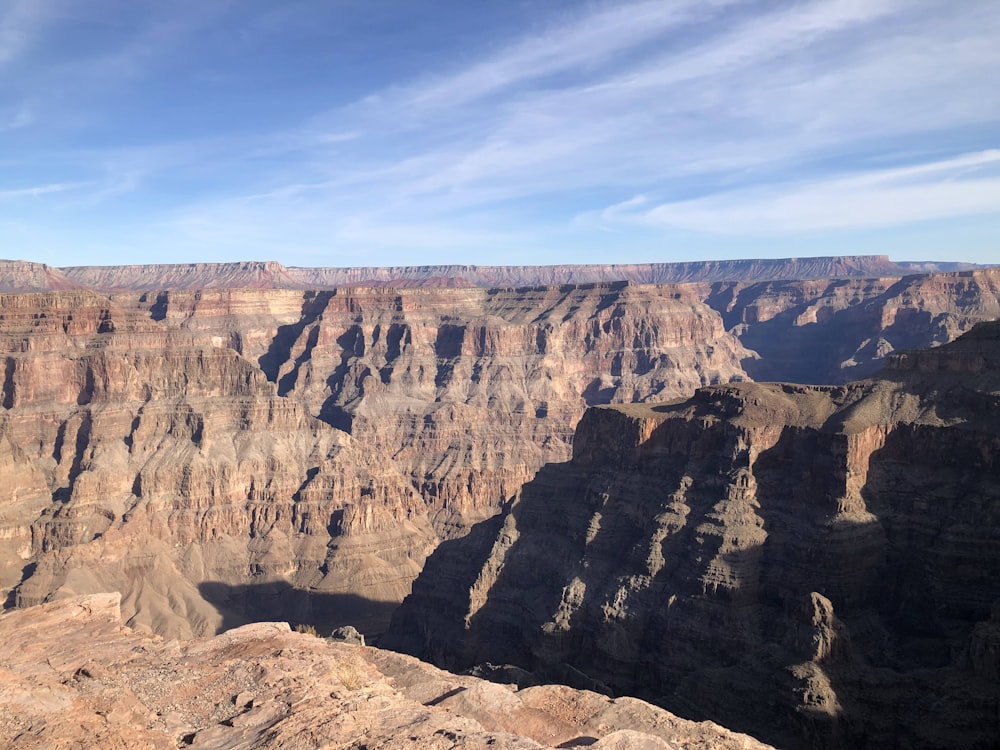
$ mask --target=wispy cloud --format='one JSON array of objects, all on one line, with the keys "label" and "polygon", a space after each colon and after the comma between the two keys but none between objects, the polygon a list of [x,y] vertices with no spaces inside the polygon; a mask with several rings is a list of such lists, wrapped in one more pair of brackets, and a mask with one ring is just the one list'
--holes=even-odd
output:
[{"label": "wispy cloud", "polygon": [[714,233],[764,235],[891,226],[958,216],[1000,212],[1000,150],[992,150],[901,168],[870,171],[834,179],[816,180],[728,192],[694,200],[665,203],[650,207],[648,199],[638,197],[611,207],[601,214],[604,221],[680,228]]},{"label": "wispy cloud", "polygon": [[0,190],[0,201],[4,201],[27,198],[36,198],[55,193],[64,193],[70,191],[80,190],[88,187],[88,183],[56,183],[23,188]]},{"label": "wispy cloud", "polygon": [[[343,77],[373,62],[371,52],[344,68],[313,66],[293,81],[311,101],[292,99],[296,114],[273,128],[227,116],[208,99],[189,102],[184,82],[216,74],[230,86],[251,84],[241,95],[259,96],[258,85],[208,53],[213,64],[184,67],[179,59],[216,39],[201,33],[241,4],[213,1],[202,11],[137,13],[135,32],[66,73],[77,89],[77,116],[103,137],[30,157],[48,168],[19,184],[90,184],[93,204],[141,206],[174,245],[243,247],[252,255],[292,246],[312,253],[333,245],[359,252],[398,248],[430,253],[437,247],[494,252],[506,243],[532,244],[562,232],[614,231],[615,248],[625,246],[632,231],[679,228],[711,235],[809,232],[882,226],[997,211],[996,148],[1000,147],[1000,5],[972,0],[780,0],[602,1],[554,4],[518,35],[484,35],[479,55],[393,68],[391,80],[346,99],[337,87]],[[89,106],[111,87],[139,93],[147,86],[163,88],[161,102],[206,108],[202,134],[171,135],[168,128],[149,127],[156,136],[127,135],[127,148],[108,135],[118,110]],[[33,3],[20,0],[0,14],[0,65],[25,53],[41,26],[27,18]],[[29,121],[63,122],[54,97],[38,103],[46,87],[39,85],[0,115],[0,128],[27,138]],[[80,198],[55,191],[35,196],[67,204]],[[281,29],[296,25],[298,6],[288,6]],[[150,107],[148,122],[169,117],[170,108]]]},{"label": "wispy cloud", "polygon": [[23,53],[29,46],[48,16],[49,3],[44,0],[9,0],[0,12],[0,70]]},{"label": "wispy cloud", "polygon": [[[375,155],[380,132],[389,138],[396,128],[395,113],[422,106],[423,130],[398,160],[362,159],[353,174],[394,208],[441,215],[519,198],[571,196],[583,189],[610,191],[684,194],[690,191],[726,194],[739,184],[782,184],[798,172],[809,171],[819,190],[833,189],[821,161],[867,159],[873,150],[885,150],[885,139],[908,140],[945,129],[996,122],[1000,108],[992,76],[1000,77],[1000,57],[993,42],[1000,32],[1000,13],[958,12],[942,18],[932,3],[895,0],[816,0],[754,13],[720,17],[725,5],[637,3],[595,13],[570,26],[519,41],[453,76],[379,94],[364,124]],[[318,199],[331,200],[340,188],[336,179],[310,191]],[[542,82],[546,76],[574,68],[573,81],[554,86]],[[936,214],[961,211],[957,196],[942,202]],[[621,58],[627,62],[605,68],[602,61]],[[509,92],[486,107],[479,100]],[[594,38],[602,27],[611,30],[600,43]],[[667,33],[677,26],[686,29],[679,37]],[[969,182],[960,192],[973,193],[976,187]]]},{"label": "wispy cloud", "polygon": [[19,105],[3,113],[3,121],[0,121],[0,131],[16,131],[28,127],[35,121],[35,117],[32,106],[30,102],[23,102]]},{"label": "wispy cloud", "polygon": [[[549,29],[517,41],[487,58],[451,75],[430,80],[388,95],[389,99],[408,107],[451,108],[564,72],[594,71],[634,48],[647,43],[675,28],[710,19],[726,6],[734,4],[737,0],[677,0],[668,4],[657,0],[646,0],[603,8],[582,17],[570,18],[567,23],[552,24]],[[374,101],[384,101],[379,95]]]},{"label": "wispy cloud", "polygon": [[[550,66],[521,64],[536,57],[534,43],[521,43],[461,73],[421,89],[382,93],[379,98],[386,122],[368,122],[368,133],[391,135],[396,125],[392,112],[405,110],[415,101],[434,104],[434,118],[395,166],[419,165],[422,171],[399,188],[413,195],[510,181],[511,192],[526,194],[594,185],[667,181],[678,174],[709,173],[793,161],[862,139],[931,131],[941,126],[988,121],[996,116],[997,95],[984,77],[978,85],[967,76],[1000,73],[1000,54],[974,54],[1000,30],[997,12],[982,26],[974,20],[905,17],[919,28],[896,27],[889,15],[902,6],[890,0],[815,2],[727,23],[717,35],[712,24],[692,36],[693,42],[673,39],[666,49],[645,49],[646,36],[621,32],[615,39],[621,45],[631,42],[643,52],[626,70],[586,70],[567,85],[521,89],[492,106],[466,105],[467,99],[544,74],[587,50],[572,45],[583,32],[553,33],[567,49],[551,55]],[[664,31],[638,14],[635,29]],[[579,23],[582,29],[600,26],[593,16]],[[617,11],[627,19],[632,5]]]}]

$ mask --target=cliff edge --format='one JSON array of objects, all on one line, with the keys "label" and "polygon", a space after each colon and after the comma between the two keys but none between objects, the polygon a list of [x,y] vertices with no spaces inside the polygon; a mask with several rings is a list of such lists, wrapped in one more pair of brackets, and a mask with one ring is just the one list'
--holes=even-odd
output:
[{"label": "cliff edge", "polygon": [[118,594],[99,594],[36,607],[0,616],[0,744],[13,750],[71,747],[173,750],[178,747],[223,749],[337,747],[381,749],[410,747],[518,749],[588,747],[604,750],[765,750],[768,746],[709,723],[688,722],[635,699],[612,700],[597,694],[548,685],[522,690],[447,673],[409,657],[362,646],[331,642],[290,630],[286,623],[256,623],[211,638],[178,643],[132,630],[122,624]]}]

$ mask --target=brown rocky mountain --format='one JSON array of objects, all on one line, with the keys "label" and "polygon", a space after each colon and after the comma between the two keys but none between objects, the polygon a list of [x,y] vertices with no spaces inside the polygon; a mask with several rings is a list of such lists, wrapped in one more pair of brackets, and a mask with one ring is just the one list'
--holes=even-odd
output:
[{"label": "brown rocky mountain", "polygon": [[751,355],[723,327],[720,316],[686,288],[638,287],[620,284],[492,290],[349,290],[316,296],[313,307],[294,325],[281,329],[260,363],[278,385],[278,393],[302,402],[310,413],[351,432],[355,439],[392,457],[407,472],[433,512],[439,534],[453,535],[455,526],[490,515],[546,462],[568,458],[573,429],[587,404],[640,400],[653,394],[684,395],[700,385],[746,378],[740,362]]},{"label": "brown rocky mountain", "polygon": [[128,623],[172,635],[205,634],[252,619],[287,619],[328,629],[347,622],[378,633],[439,540],[459,536],[474,522],[492,515],[546,464],[570,460],[575,425],[588,405],[683,397],[704,385],[765,377],[786,368],[815,381],[843,381],[857,371],[870,372],[895,348],[946,342],[980,320],[1000,317],[1000,269],[902,278],[638,285],[626,283],[515,289],[351,289],[319,291],[257,289],[99,293],[83,291],[0,295],[0,346],[5,362],[0,440],[0,597],[23,606],[60,596],[118,590]]},{"label": "brown rocky mountain", "polygon": [[997,747],[1000,735],[1000,322],[979,325],[953,343],[935,349],[893,354],[884,369],[870,379],[837,386],[740,383],[701,388],[690,399],[589,409],[577,429],[571,462],[545,466],[500,515],[475,526],[466,537],[441,543],[395,616],[386,643],[455,670],[489,662],[612,693],[638,695],[688,717],[706,717],[786,747]]},{"label": "brown rocky mountain", "polygon": [[[157,299],[136,295],[113,299],[87,292],[0,296],[5,373],[0,431],[0,577],[10,605],[27,606],[55,597],[104,591],[121,591],[130,623],[175,637],[210,632],[276,611],[286,618],[379,623],[402,596],[437,540],[411,483],[388,461],[354,443],[349,436],[310,416],[298,402],[280,397],[259,367],[202,332],[167,323],[169,310],[159,311]],[[280,299],[271,299],[271,314],[280,314]]]},{"label": "brown rocky mountain", "polygon": [[671,263],[529,266],[477,266],[469,265],[327,268],[286,267],[274,261],[69,267],[60,269],[31,262],[0,260],[0,291],[40,291],[79,288],[100,291],[148,291],[246,288],[326,290],[351,286],[434,287],[475,286],[488,288],[600,283],[624,281],[643,284],[690,282],[789,280],[899,276],[907,274],[974,269],[970,263],[893,263],[885,256],[842,256],[767,260],[738,260]]},{"label": "brown rocky mountain", "polygon": [[172,749],[181,747],[229,750],[260,748],[471,748],[514,749],[590,747],[600,750],[765,750],[768,746],[710,723],[686,721],[634,698],[612,700],[600,695],[551,685],[519,690],[473,678],[452,675],[406,656],[362,646],[330,642],[290,630],[285,623],[256,623],[207,640],[169,641],[122,626],[118,594],[103,594],[44,605],[0,616],[0,744],[12,750],[91,747],[124,750]]}]

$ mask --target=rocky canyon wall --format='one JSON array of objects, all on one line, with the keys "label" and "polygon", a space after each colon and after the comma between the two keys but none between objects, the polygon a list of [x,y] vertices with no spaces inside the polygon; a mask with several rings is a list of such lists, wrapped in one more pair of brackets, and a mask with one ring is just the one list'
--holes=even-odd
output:
[{"label": "rocky canyon wall", "polygon": [[119,590],[130,624],[177,636],[206,633],[268,615],[303,621],[356,619],[359,625],[379,624],[404,593],[437,539],[426,520],[423,501],[392,464],[306,412],[300,403],[280,397],[259,367],[204,333],[169,324],[156,297],[74,293],[0,296],[5,370],[0,435],[0,575],[8,605],[28,606],[54,597]]},{"label": "rocky canyon wall", "polygon": [[[623,281],[644,284],[708,281],[740,281],[774,279],[803,279],[884,276],[918,272],[921,268],[893,263],[885,256],[840,256],[834,257],[711,261],[668,263],[526,266],[486,266],[464,265],[330,268],[286,267],[277,262],[205,263],[167,265],[83,266],[48,270],[54,281],[53,270],[72,283],[88,288],[107,290],[150,290],[246,287],[297,289],[333,289],[351,286],[376,287],[474,287],[491,288],[603,283]],[[0,288],[5,277],[0,263]]]},{"label": "rocky canyon wall", "polygon": [[469,536],[441,544],[396,615],[386,643],[453,669],[505,664],[581,687],[642,696],[685,716],[711,718],[784,747],[994,747],[1000,739],[1000,323],[989,323],[938,349],[894,355],[873,379],[837,386],[740,383],[700,389],[693,397],[667,403],[593,408],[577,428],[572,461],[544,467],[500,515],[474,527]]},{"label": "rocky canyon wall", "polygon": [[[289,619],[329,627],[346,621],[377,633],[438,541],[462,536],[472,523],[492,515],[545,465],[570,459],[575,425],[589,405],[679,398],[698,388],[795,368],[817,381],[841,382],[856,370],[872,371],[884,355],[902,346],[945,342],[981,319],[999,317],[997,269],[902,278],[638,285],[623,282],[549,287],[295,290],[256,288],[113,292],[68,291],[0,295],[0,339],[5,366],[0,417],[0,595],[10,606],[106,590],[121,590],[126,620],[166,634],[206,633],[251,619]],[[30,278],[38,285],[69,278],[33,265]]]}]

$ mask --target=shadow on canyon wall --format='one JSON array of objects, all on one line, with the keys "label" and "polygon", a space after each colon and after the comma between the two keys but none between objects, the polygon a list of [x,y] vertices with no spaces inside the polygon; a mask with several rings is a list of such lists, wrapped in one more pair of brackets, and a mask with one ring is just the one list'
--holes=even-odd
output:
[{"label": "shadow on canyon wall", "polygon": [[[856,279],[829,281],[824,290],[822,300],[806,293],[806,286],[799,282],[760,282],[744,286],[727,282],[714,284],[705,302],[722,316],[726,330],[735,331],[742,344],[761,356],[742,360],[740,364],[755,382],[777,381],[812,384],[843,383],[867,377],[883,366],[886,353],[944,343],[955,337],[953,316],[943,312],[936,314],[904,304],[908,294],[916,297],[922,278],[910,276],[902,279],[875,294],[857,288],[862,282]],[[886,319],[886,310],[895,311],[890,320]],[[768,309],[771,297],[776,310]],[[778,297],[786,301],[780,306],[777,302]],[[830,304],[818,304],[825,299]]]},{"label": "shadow on canyon wall", "polygon": [[[785,747],[993,747],[999,736],[1000,683],[986,656],[1000,636],[1000,529],[988,521],[1000,492],[1000,463],[991,433],[942,426],[898,424],[869,458],[867,480],[853,499],[846,496],[848,436],[835,430],[785,426],[779,439],[753,462],[730,448],[734,433],[670,421],[657,428],[632,463],[615,468],[570,463],[545,465],[503,514],[476,525],[468,536],[439,545],[382,643],[458,672],[479,665],[513,665],[541,679],[608,693],[636,695],[693,720],[709,719]],[[650,567],[650,555],[662,555],[662,565]],[[843,504],[858,505],[845,515]]]},{"label": "shadow on canyon wall", "polygon": [[223,621],[219,628],[220,633],[249,623],[270,621],[287,622],[293,627],[300,625],[313,626],[321,636],[329,636],[332,631],[347,624],[364,634],[370,644],[377,643],[398,603],[371,600],[352,594],[321,592],[298,589],[283,580],[258,584],[232,585],[215,581],[207,581],[198,585],[199,593],[223,615]]}]

